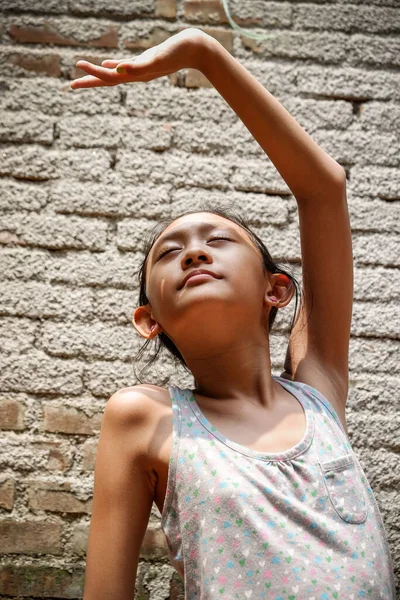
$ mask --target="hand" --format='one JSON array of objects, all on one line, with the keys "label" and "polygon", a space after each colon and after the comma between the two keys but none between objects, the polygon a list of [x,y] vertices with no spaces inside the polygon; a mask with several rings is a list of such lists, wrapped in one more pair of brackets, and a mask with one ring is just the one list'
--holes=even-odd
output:
[{"label": "hand", "polygon": [[70,85],[71,89],[87,88],[103,86],[114,86],[119,84],[138,81],[145,82],[178,71],[183,68],[198,68],[198,60],[201,55],[202,44],[208,35],[196,28],[188,28],[172,36],[163,42],[145,51],[137,57],[131,59],[115,60],[104,60],[101,67],[87,61],[80,60],[75,64],[90,75],[73,80]]}]

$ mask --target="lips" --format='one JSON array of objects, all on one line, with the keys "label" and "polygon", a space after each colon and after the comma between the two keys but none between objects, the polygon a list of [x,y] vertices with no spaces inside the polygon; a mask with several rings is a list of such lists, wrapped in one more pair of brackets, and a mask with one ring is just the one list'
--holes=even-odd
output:
[{"label": "lips", "polygon": [[179,289],[182,289],[187,281],[187,280],[193,276],[203,274],[208,274],[212,276],[217,279],[219,279],[222,277],[210,271],[205,269],[196,269],[194,270],[189,272],[184,278],[181,284]]}]

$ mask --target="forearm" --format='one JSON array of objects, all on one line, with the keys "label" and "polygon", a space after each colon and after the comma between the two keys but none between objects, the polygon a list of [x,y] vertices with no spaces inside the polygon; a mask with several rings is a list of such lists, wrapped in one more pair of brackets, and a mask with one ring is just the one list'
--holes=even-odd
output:
[{"label": "forearm", "polygon": [[198,67],[233,109],[269,157],[298,201],[325,197],[331,186],[345,183],[344,169],[319,146],[271,93],[215,39],[208,35],[204,41],[203,50],[199,55]]}]

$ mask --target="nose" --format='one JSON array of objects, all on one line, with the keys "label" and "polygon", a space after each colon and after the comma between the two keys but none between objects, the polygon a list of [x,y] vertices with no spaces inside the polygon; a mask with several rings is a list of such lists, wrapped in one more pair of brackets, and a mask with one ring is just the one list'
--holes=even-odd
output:
[{"label": "nose", "polygon": [[212,262],[212,258],[208,250],[199,244],[194,244],[190,247],[183,253],[183,264],[187,266],[193,263],[204,262],[208,263]]}]

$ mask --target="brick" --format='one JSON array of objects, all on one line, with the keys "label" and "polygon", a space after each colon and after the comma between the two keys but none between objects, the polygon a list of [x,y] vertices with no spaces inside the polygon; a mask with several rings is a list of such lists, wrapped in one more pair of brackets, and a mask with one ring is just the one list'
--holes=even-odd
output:
[{"label": "brick", "polygon": [[53,130],[55,121],[53,118],[27,111],[15,112],[10,112],[2,112],[0,120],[0,141],[11,142],[36,142],[51,145],[53,142]]},{"label": "brick", "polygon": [[0,592],[13,596],[19,596],[74,599],[82,597],[85,577],[85,569],[75,566],[69,570],[56,567],[52,567],[36,565],[17,566],[9,564],[5,564],[0,567]]},{"label": "brick", "polygon": [[1,80],[2,88],[2,93],[0,99],[0,106],[1,110],[20,111],[22,106],[29,106],[29,109],[36,114],[43,112],[47,115],[57,115],[61,113],[65,94],[61,93],[62,83],[58,80],[45,77],[27,78],[17,78],[9,79],[5,77]]},{"label": "brick", "polygon": [[168,558],[168,547],[166,541],[165,536],[163,532],[159,527],[155,528],[148,527],[146,531],[140,551],[140,558],[147,559],[159,559]]},{"label": "brick", "polygon": [[[85,387],[93,396],[108,399],[118,389],[134,385],[137,383],[133,364],[116,360],[117,361],[98,361],[85,364],[85,370],[84,377]],[[146,377],[146,381],[152,383],[156,380],[160,380],[168,374],[170,375],[174,369],[172,361],[164,359],[158,363],[157,368],[151,371],[151,375]]]},{"label": "brick", "polygon": [[326,97],[349,100],[364,101],[372,99],[393,101],[400,99],[400,75],[396,73],[373,70],[357,69],[352,67],[340,68],[313,66],[297,66],[297,83],[298,93],[305,94],[311,94],[315,97]]},{"label": "brick", "polygon": [[271,194],[283,194],[287,195],[291,193],[285,182],[276,169],[273,164],[266,155],[259,159],[253,159],[231,160],[232,167],[236,167],[230,180],[235,189],[241,191],[261,192]]},{"label": "brick", "polygon": [[313,139],[333,158],[341,164],[351,164],[358,163],[360,166],[364,164],[388,166],[396,166],[400,165],[400,140],[396,134],[383,133],[381,134],[375,131],[367,131],[359,127],[355,124],[346,131],[328,131],[318,130],[313,133]]},{"label": "brick", "polygon": [[390,415],[393,410],[396,415],[400,409],[400,399],[397,393],[399,382],[398,377],[391,375],[388,371],[384,381],[381,376],[368,373],[358,377],[353,381],[350,379],[349,393],[347,403],[348,409],[354,412],[354,419],[356,419],[356,413],[359,411],[369,412],[372,414],[378,413],[384,415]]},{"label": "brick", "polygon": [[3,178],[0,181],[0,209],[2,213],[10,212],[18,210],[31,211],[39,211],[46,206],[48,198],[48,190],[42,187],[28,183],[17,182],[11,179]]},{"label": "brick", "polygon": [[49,54],[35,55],[33,52],[29,54],[27,53],[17,53],[15,52],[8,55],[8,63],[16,67],[15,72],[16,75],[22,75],[26,72],[32,72],[32,74],[43,74],[52,77],[60,77],[61,75],[60,56],[56,54]]},{"label": "brick", "polygon": [[74,14],[78,14],[84,16],[116,16],[120,19],[135,18],[144,18],[154,16],[154,0],[131,0],[129,3],[124,0],[115,0],[112,4],[107,0],[96,0],[96,3],[91,0],[69,0],[69,10]]},{"label": "brick", "polygon": [[59,555],[62,553],[61,535],[62,533],[61,524],[47,521],[17,521],[11,520],[0,520],[0,538],[2,541],[0,548],[0,554],[36,554],[41,553]]},{"label": "brick", "polygon": [[[17,282],[10,282],[4,287],[4,291],[0,299],[0,311],[4,314],[22,317],[42,318],[79,319],[84,320],[93,316],[93,294],[91,290],[83,289],[72,289],[61,286],[32,282],[23,283]],[[27,339],[24,345],[24,338],[17,343],[28,348],[32,347],[35,337],[39,332],[35,324],[29,321],[25,322],[20,318],[15,320],[15,325],[10,320],[9,324],[10,332],[15,335],[15,328],[19,323],[19,335],[25,335]],[[16,339],[14,336],[14,349]]]},{"label": "brick", "polygon": [[387,7],[381,8],[370,6],[362,6],[354,10],[353,6],[342,5],[339,10],[337,5],[327,5],[319,6],[310,3],[293,6],[293,26],[297,29],[320,29],[341,31],[351,33],[358,31],[364,31],[369,34],[376,33],[388,33],[400,31],[400,20],[398,10]]},{"label": "brick", "polygon": [[[394,269],[378,267],[354,268],[354,291],[353,300],[363,300],[387,301],[400,299],[400,272]],[[392,282],[390,286],[386,285],[388,281]]]},{"label": "brick", "polygon": [[155,17],[167,18],[176,19],[176,0],[156,0],[155,11]]},{"label": "brick", "polygon": [[4,148],[1,153],[0,175],[10,175],[15,178],[36,181],[44,181],[61,177],[74,177],[80,180],[90,180],[97,179],[110,167],[111,157],[105,150],[99,149],[90,151],[77,149],[69,151],[48,150],[36,145],[20,148],[12,147]]},{"label": "brick", "polygon": [[72,180],[55,182],[49,191],[49,206],[56,212],[95,216],[118,217],[144,217],[156,219],[168,217],[170,213],[170,185],[160,185],[156,186],[148,183],[135,187],[135,195],[130,187],[121,177],[121,181],[116,179],[103,184],[89,183],[80,183]]},{"label": "brick", "polygon": [[383,448],[396,452],[398,452],[400,448],[399,420],[392,415],[388,416],[374,414],[374,418],[368,413],[359,412],[357,415],[356,423],[348,423],[348,429],[353,448],[357,452],[357,448],[370,448],[376,450]]},{"label": "brick", "polygon": [[[59,0],[32,0],[29,5],[29,11],[33,13],[38,12],[48,14],[48,13],[55,14],[68,12],[68,4],[65,2],[59,2]],[[2,0],[2,10],[9,12],[20,11],[26,11],[26,0]]]},{"label": "brick", "polygon": [[[1,351],[6,354],[17,352],[21,354],[29,351],[33,348],[38,327],[38,323],[35,323],[21,315],[22,318],[16,319],[3,316],[0,320],[0,329]],[[7,299],[10,299],[10,285],[2,285],[4,291],[0,297],[0,312],[4,314],[10,313],[7,306]],[[16,300],[13,296],[11,302]]]},{"label": "brick", "polygon": [[281,31],[274,34],[274,39],[259,41],[242,35],[241,38],[244,47],[251,50],[262,57],[268,59],[277,57],[297,59],[313,59],[319,62],[334,63],[340,63],[345,59],[347,54],[346,49],[347,36],[343,34],[330,34],[326,32],[318,34],[300,31]]},{"label": "brick", "polygon": [[[43,352],[37,351],[32,351],[27,355],[22,355],[0,356],[0,385],[4,393],[9,391],[57,394],[66,393],[73,395],[81,394],[83,390],[83,386],[81,378],[83,365],[74,360],[68,361],[47,356]],[[33,372],[36,377],[31,377]]]},{"label": "brick", "polygon": [[25,429],[24,418],[24,413],[25,409],[23,405],[18,401],[14,400],[0,399],[0,429],[5,430],[21,430]]},{"label": "brick", "polygon": [[[58,490],[56,484],[35,483],[28,487],[29,506],[33,511],[41,510],[56,513],[79,514],[91,514],[91,501],[84,502],[78,499],[73,493],[68,491]],[[53,487],[56,489],[51,489]]]},{"label": "brick", "polygon": [[348,186],[351,193],[361,196],[374,196],[386,200],[393,200],[400,199],[400,177],[399,170],[395,168],[384,167],[380,167],[372,165],[364,166],[355,165],[351,170],[351,178]]},{"label": "brick", "polygon": [[34,442],[33,447],[34,451],[41,450],[45,450],[47,458],[46,469],[50,471],[65,472],[72,466],[72,460],[64,444],[59,442],[44,441],[42,442]]},{"label": "brick", "polygon": [[347,195],[350,219],[352,231],[375,231],[393,233],[397,232],[400,233],[400,208],[396,202],[387,202],[378,199],[374,200],[363,198],[354,197],[350,191]]},{"label": "brick", "polygon": [[398,357],[400,346],[397,340],[382,340],[351,337],[349,349],[349,368],[351,372],[351,376],[368,373],[379,373],[380,375],[389,373],[393,375],[400,372]]},{"label": "brick", "polygon": [[[288,201],[278,196],[274,197],[266,197],[257,193],[246,192],[244,193],[232,190],[229,195],[229,201],[233,209],[235,205],[246,214],[246,219],[253,225],[262,225],[266,223],[273,225],[281,226],[287,224],[289,220]],[[198,188],[186,189],[184,187],[174,191],[171,198],[172,202],[171,208],[174,218],[185,213],[188,207],[192,208],[192,205],[203,206],[207,203],[223,203],[227,195],[223,192]]]},{"label": "brick", "polygon": [[0,508],[11,511],[13,509],[15,492],[15,481],[11,479],[7,479],[7,480],[0,482]]},{"label": "brick", "polygon": [[89,532],[89,524],[85,523],[77,523],[71,528],[72,530],[70,542],[71,544],[71,552],[79,555],[83,557],[86,555]]},{"label": "brick", "polygon": [[360,35],[353,35],[347,42],[347,62],[353,66],[366,65],[378,68],[381,67],[398,68],[400,65],[400,43],[399,36],[391,37],[379,37]]},{"label": "brick", "polygon": [[48,354],[56,356],[69,357],[78,356],[88,358],[112,359],[131,360],[132,354],[138,350],[137,337],[133,336],[132,325],[112,326],[103,323],[83,324],[75,323],[45,322],[42,327],[41,336],[37,344]]},{"label": "brick", "polygon": [[353,256],[358,265],[378,265],[395,267],[400,265],[400,241],[399,236],[386,234],[374,233],[368,234],[355,234],[352,239],[353,247]]},{"label": "brick", "polygon": [[390,102],[380,102],[370,101],[360,106],[360,112],[358,120],[360,126],[367,130],[376,128],[382,131],[397,132],[400,136],[400,105]]},{"label": "brick", "polygon": [[211,187],[227,189],[229,176],[232,171],[231,161],[217,157],[192,156],[181,152],[159,157],[153,153],[142,151],[140,155],[123,150],[118,150],[116,170],[127,181],[136,185],[149,180],[156,184],[167,183],[172,183],[176,186],[189,185],[187,186]]},{"label": "brick", "polygon": [[102,414],[96,412],[92,417],[88,417],[84,412],[73,407],[62,406],[47,404],[43,407],[44,420],[43,421],[43,431],[56,432],[69,434],[92,435],[98,433],[100,429],[102,420]]},{"label": "brick", "polygon": [[[72,37],[64,34],[60,32],[57,22],[50,22],[46,21],[43,25],[39,24],[33,25],[10,25],[8,32],[10,37],[19,43],[35,43],[44,45],[48,44],[55,45],[80,46],[84,45],[97,47],[118,48],[118,28],[113,26],[109,26],[105,29],[101,23],[96,23],[97,26],[94,39],[88,39],[87,31],[91,25],[92,29],[95,23],[89,23],[86,19],[83,25],[75,21],[75,30]],[[83,36],[78,34],[86,32]],[[103,34],[99,32],[105,30]]]},{"label": "brick", "polygon": [[222,4],[217,0],[184,0],[184,19],[187,21],[196,22],[203,21],[201,22],[222,23],[229,23]]},{"label": "brick", "polygon": [[66,248],[100,250],[105,249],[107,233],[107,223],[78,217],[46,214],[47,213],[14,215],[0,217],[0,244],[4,239],[7,244],[9,236],[13,243],[25,245],[31,245],[53,249],[68,249]]},{"label": "brick", "polygon": [[365,471],[370,484],[372,488],[377,490],[394,489],[398,489],[400,485],[400,459],[399,455],[392,452],[385,448],[379,448],[379,449],[367,451],[363,450],[362,455]]},{"label": "brick", "polygon": [[399,303],[389,302],[387,304],[366,302],[354,302],[353,306],[351,334],[356,336],[387,338],[395,339],[398,335],[400,330],[400,312]]},{"label": "brick", "polygon": [[86,471],[95,471],[95,463],[97,451],[98,444],[98,440],[89,439],[82,444],[82,469]]},{"label": "brick", "polygon": [[0,276],[3,280],[28,279],[34,279],[81,286],[121,286],[132,290],[134,285],[133,276],[138,271],[144,257],[138,253],[130,253],[122,255],[112,250],[96,253],[81,251],[75,253],[71,251],[64,257],[41,250],[33,249],[26,250],[22,247],[18,248],[0,248],[1,253],[0,268]]},{"label": "brick", "polygon": [[157,26],[150,28],[145,38],[142,29],[135,26],[135,31],[131,33],[132,27],[125,26],[122,31],[121,34],[124,41],[124,47],[130,50],[145,50],[160,44],[178,32],[176,31],[169,31],[162,27]]},{"label": "brick", "polygon": [[87,148],[100,146],[110,148],[126,147],[138,150],[143,148],[156,151],[165,151],[171,146],[172,126],[167,123],[155,123],[149,120],[118,117],[97,116],[90,118],[77,116],[75,117],[67,117],[59,121],[58,126],[60,134],[60,143],[66,147],[82,147]]}]

